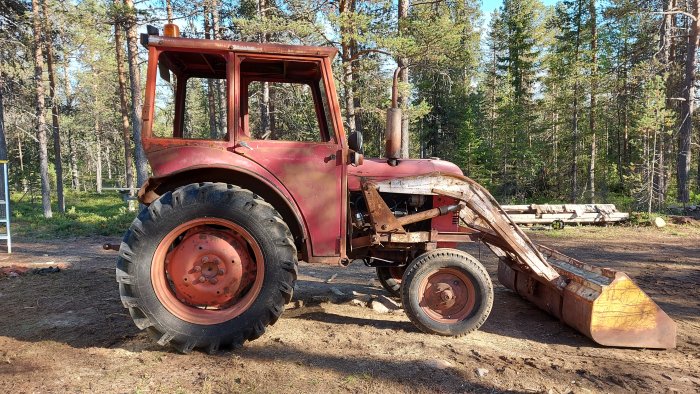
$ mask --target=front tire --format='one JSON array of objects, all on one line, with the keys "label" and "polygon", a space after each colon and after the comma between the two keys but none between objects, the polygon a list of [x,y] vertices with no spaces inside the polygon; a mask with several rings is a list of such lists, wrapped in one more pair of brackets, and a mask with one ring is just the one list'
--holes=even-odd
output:
[{"label": "front tire", "polygon": [[272,206],[248,190],[221,183],[199,183],[187,185],[166,193],[139,214],[125,235],[120,250],[116,272],[122,301],[139,329],[145,329],[163,346],[170,345],[185,353],[195,348],[202,348],[214,353],[221,347],[236,347],[263,335],[267,326],[276,322],[291,298],[297,274],[297,252],[289,229]]},{"label": "front tire", "polygon": [[489,276],[484,267],[472,256],[462,251],[454,249],[437,249],[422,254],[410,263],[403,276],[402,301],[405,312],[414,325],[424,332],[448,336],[462,336],[478,329],[486,320],[491,310],[493,302],[493,286]]}]

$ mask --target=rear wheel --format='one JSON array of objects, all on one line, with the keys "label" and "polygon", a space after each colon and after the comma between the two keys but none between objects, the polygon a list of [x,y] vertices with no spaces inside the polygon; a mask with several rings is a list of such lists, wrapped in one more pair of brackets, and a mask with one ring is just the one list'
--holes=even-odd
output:
[{"label": "rear wheel", "polygon": [[165,194],[141,212],[124,237],[117,266],[117,278],[123,303],[140,329],[146,329],[163,345],[171,345],[184,353],[199,347],[214,353],[219,347],[240,346],[244,341],[259,338],[265,331],[265,327],[276,322],[291,297],[297,274],[296,250],[289,229],[273,207],[248,190],[221,183],[202,183],[187,185]]},{"label": "rear wheel", "polygon": [[478,329],[484,322],[490,313],[493,302],[493,285],[484,267],[471,255],[455,249],[439,249],[419,255],[408,267],[403,277],[402,302],[405,311],[410,320],[420,329],[425,332],[448,336],[461,336]]},{"label": "rear wheel", "polygon": [[377,267],[376,270],[378,279],[385,290],[395,297],[401,297],[401,286],[403,274],[406,268],[405,266],[401,267]]}]

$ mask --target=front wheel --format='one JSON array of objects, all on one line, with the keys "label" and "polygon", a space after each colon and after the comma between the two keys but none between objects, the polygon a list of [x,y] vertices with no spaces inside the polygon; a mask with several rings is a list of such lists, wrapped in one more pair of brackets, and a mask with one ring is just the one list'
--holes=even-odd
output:
[{"label": "front wheel", "polygon": [[423,332],[449,336],[462,336],[479,328],[486,320],[491,310],[493,302],[493,285],[484,267],[473,257],[465,252],[454,249],[438,249],[424,253],[411,262],[404,273],[401,293],[403,306],[408,317]]},{"label": "front wheel", "polygon": [[297,274],[296,250],[289,229],[272,206],[250,191],[222,183],[202,183],[187,185],[165,194],[141,212],[132,224],[121,245],[116,273],[122,302],[139,328],[148,330],[161,345],[171,345],[185,353],[195,348],[204,348],[213,353],[220,347],[234,347],[261,336],[267,326],[276,322],[291,297]]}]

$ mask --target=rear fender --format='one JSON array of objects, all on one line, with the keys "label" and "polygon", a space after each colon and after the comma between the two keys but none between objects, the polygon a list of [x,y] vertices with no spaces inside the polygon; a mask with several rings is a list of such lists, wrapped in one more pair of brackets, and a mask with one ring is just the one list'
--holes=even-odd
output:
[{"label": "rear fender", "polygon": [[301,252],[304,260],[309,261],[308,251],[310,250],[308,235],[302,216],[296,204],[289,193],[256,174],[242,168],[233,166],[218,166],[214,167],[208,165],[204,166],[195,166],[182,169],[163,176],[149,178],[138,192],[139,201],[147,206],[161,195],[182,186],[193,183],[206,182],[220,182],[232,184],[249,190],[258,195],[275,207],[289,227],[293,235],[297,248]]}]

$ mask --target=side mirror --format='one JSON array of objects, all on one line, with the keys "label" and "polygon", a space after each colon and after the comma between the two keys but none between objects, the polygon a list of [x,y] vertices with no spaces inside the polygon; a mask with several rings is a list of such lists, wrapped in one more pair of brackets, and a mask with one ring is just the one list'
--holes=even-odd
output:
[{"label": "side mirror", "polygon": [[352,133],[351,133],[348,138],[348,145],[350,149],[360,154],[363,154],[363,136],[361,131],[356,131]]},{"label": "side mirror", "polygon": [[355,131],[349,135],[348,140],[348,145],[350,150],[349,154],[348,161],[351,165],[356,166],[362,165],[364,156],[363,155],[363,134],[359,131]]}]

